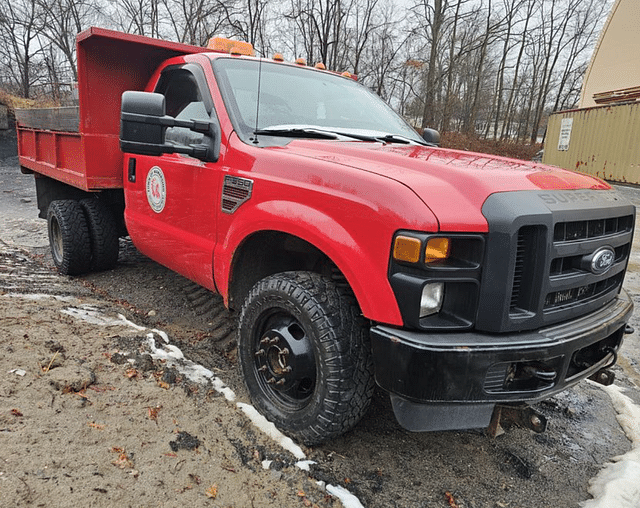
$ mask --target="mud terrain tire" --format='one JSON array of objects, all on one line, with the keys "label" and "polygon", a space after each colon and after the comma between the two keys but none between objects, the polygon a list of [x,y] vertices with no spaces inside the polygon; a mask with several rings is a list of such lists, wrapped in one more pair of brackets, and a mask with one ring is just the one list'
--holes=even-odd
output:
[{"label": "mud terrain tire", "polygon": [[59,273],[66,275],[78,275],[89,271],[91,264],[91,248],[88,228],[83,209],[79,202],[74,200],[59,200],[50,202],[47,217],[49,242],[54,263]]},{"label": "mud terrain tire", "polygon": [[245,301],[239,317],[238,344],[240,365],[251,399],[258,410],[284,432],[308,445],[314,445],[343,434],[354,427],[365,414],[374,391],[373,366],[370,349],[367,324],[350,289],[338,286],[326,277],[310,272],[287,272],[264,278],[254,286]]},{"label": "mud terrain tire", "polygon": [[91,247],[91,270],[100,271],[111,269],[116,265],[118,257],[119,245],[118,227],[111,211],[107,206],[97,199],[90,198],[83,199],[80,203],[84,211],[88,227]]}]

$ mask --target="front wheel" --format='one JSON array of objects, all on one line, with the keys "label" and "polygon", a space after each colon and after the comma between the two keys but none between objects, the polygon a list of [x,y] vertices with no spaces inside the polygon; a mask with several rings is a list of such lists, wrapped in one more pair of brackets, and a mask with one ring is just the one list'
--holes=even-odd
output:
[{"label": "front wheel", "polygon": [[354,427],[367,411],[374,390],[373,367],[366,323],[350,290],[338,286],[327,278],[311,272],[287,272],[265,278],[255,285],[246,299],[239,318],[238,344],[240,365],[249,393],[258,411],[283,431],[309,445],[314,445],[342,434]]}]

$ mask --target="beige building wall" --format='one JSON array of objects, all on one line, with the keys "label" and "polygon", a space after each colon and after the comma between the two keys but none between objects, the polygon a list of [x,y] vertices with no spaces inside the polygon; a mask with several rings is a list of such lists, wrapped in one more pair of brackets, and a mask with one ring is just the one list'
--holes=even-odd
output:
[{"label": "beige building wall", "polygon": [[597,105],[593,99],[593,94],[608,91],[640,86],[640,0],[616,0],[611,12],[602,32],[583,82],[582,93],[579,108],[591,107]]}]

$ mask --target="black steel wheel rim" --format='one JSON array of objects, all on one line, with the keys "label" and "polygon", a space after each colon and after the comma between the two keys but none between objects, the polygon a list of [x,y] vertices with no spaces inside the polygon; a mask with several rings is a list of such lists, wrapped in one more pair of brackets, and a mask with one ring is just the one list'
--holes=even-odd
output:
[{"label": "black steel wheel rim", "polygon": [[290,410],[301,410],[307,405],[315,390],[317,369],[312,339],[294,316],[283,310],[277,310],[264,314],[255,330],[253,338],[254,350],[254,366],[256,378],[264,393],[275,403],[283,406]]}]

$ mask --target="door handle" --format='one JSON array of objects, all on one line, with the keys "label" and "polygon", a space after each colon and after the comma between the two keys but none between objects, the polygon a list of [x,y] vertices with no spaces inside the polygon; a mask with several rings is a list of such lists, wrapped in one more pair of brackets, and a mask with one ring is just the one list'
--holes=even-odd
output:
[{"label": "door handle", "polygon": [[136,183],[136,160],[135,158],[131,158],[129,159],[128,168],[128,181],[132,183]]}]

